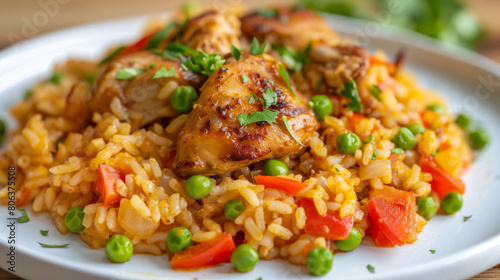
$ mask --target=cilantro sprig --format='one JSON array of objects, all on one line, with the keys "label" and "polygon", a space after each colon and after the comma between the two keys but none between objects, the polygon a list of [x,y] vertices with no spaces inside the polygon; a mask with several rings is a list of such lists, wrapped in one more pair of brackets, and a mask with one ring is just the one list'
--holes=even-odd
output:
[{"label": "cilantro sprig", "polygon": [[260,100],[263,105],[265,109],[267,109],[273,104],[277,102],[277,94],[269,87],[267,87],[265,91],[263,93],[263,98],[261,99]]},{"label": "cilantro sprig", "polygon": [[267,45],[267,42],[261,45],[260,44],[257,38],[253,37],[251,46],[249,52],[253,55],[260,55],[264,53]]},{"label": "cilantro sprig", "polygon": [[130,79],[144,73],[144,70],[140,68],[124,68],[117,71],[115,78],[121,80],[125,80]]},{"label": "cilantro sprig", "polygon": [[169,77],[174,77],[175,75],[175,70],[173,66],[167,71],[165,67],[163,67],[155,73],[153,79]]},{"label": "cilantro sprig", "polygon": [[270,124],[275,124],[277,123],[275,119],[279,112],[270,110],[262,110],[264,111],[253,112],[253,113],[249,115],[245,114],[241,114],[237,116],[237,118],[241,126],[244,126],[251,123],[262,122],[266,122]]},{"label": "cilantro sprig", "polygon": [[232,56],[237,60],[235,61],[239,61],[241,56],[241,52],[238,48],[233,45],[231,45],[231,52]]},{"label": "cilantro sprig", "polygon": [[29,221],[30,221],[30,220],[25,210],[26,209],[19,209],[20,213],[21,211],[22,216],[20,216],[17,220],[18,223],[25,223]]},{"label": "cilantro sprig", "polygon": [[288,46],[273,46],[273,48],[280,56],[282,60],[286,65],[289,70],[293,72],[301,71],[306,64],[309,63],[309,59],[308,55],[312,48],[312,42],[310,42],[305,49],[300,51],[296,51]]},{"label": "cilantro sprig", "polygon": [[348,82],[344,83],[344,90],[342,90],[341,95],[345,97],[351,101],[351,102],[346,105],[350,109],[348,110],[359,112],[363,112],[363,110],[360,99],[358,93],[357,86],[354,80],[351,78]]}]

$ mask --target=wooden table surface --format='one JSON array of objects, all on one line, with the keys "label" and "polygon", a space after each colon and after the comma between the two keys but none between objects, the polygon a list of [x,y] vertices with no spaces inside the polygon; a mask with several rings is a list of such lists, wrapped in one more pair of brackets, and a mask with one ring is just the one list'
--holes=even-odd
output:
[{"label": "wooden table surface", "polygon": [[[20,40],[20,37],[27,39],[37,36],[47,32],[84,23],[142,14],[159,13],[179,8],[183,0],[168,0],[164,1],[152,0],[110,0],[106,1],[98,0],[48,0],[44,1],[34,0],[0,0],[0,49]],[[488,57],[500,63],[500,25],[498,21],[498,13],[500,9],[500,0],[464,0],[476,14],[488,31],[488,37],[479,47],[479,52]],[[202,5],[216,7],[227,5],[243,4],[248,7],[253,7],[267,5],[273,5],[292,2],[289,0],[198,0]],[[500,265],[499,265],[470,279],[500,279]],[[0,279],[20,279],[15,276],[0,269]],[[29,23],[33,24],[31,30],[27,27]],[[44,6],[39,3],[53,3]]]}]

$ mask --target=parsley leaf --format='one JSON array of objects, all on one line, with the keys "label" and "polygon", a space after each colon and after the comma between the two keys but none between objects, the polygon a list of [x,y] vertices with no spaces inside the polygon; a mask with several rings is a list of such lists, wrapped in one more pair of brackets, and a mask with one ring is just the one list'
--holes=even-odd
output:
[{"label": "parsley leaf", "polygon": [[244,84],[248,82],[249,80],[248,76],[247,76],[243,74],[241,77],[242,79],[242,81]]},{"label": "parsley leaf", "polygon": [[22,214],[22,216],[17,219],[17,222],[20,223],[25,223],[29,221],[30,221],[30,220],[25,210],[26,209],[19,209],[19,210]]},{"label": "parsley leaf", "polygon": [[395,148],[390,151],[396,154],[401,154],[403,150],[400,148]]},{"label": "parsley leaf", "polygon": [[291,86],[288,78],[286,70],[283,67],[281,63],[279,65],[279,71],[281,75],[285,81],[289,89],[291,90],[295,97],[297,97],[297,95]]},{"label": "parsley leaf", "polygon": [[261,9],[259,9],[257,13],[262,17],[267,18],[273,18],[277,16],[278,12],[276,10],[263,8]]},{"label": "parsley leaf", "polygon": [[378,150],[375,150],[375,151],[372,155],[371,159],[374,160],[376,160],[376,158],[378,154]]},{"label": "parsley leaf", "polygon": [[169,77],[174,77],[176,73],[174,68],[173,66],[167,71],[165,67],[163,67],[155,73],[153,79]]},{"label": "parsley leaf", "polygon": [[368,263],[367,268],[370,273],[375,273],[375,267],[373,267],[373,266],[369,264]]},{"label": "parsley leaf", "polygon": [[158,47],[162,40],[168,36],[170,32],[177,24],[176,22],[172,22],[169,24],[163,29],[155,33],[151,39],[146,46],[146,50],[154,49]]},{"label": "parsley leaf", "polygon": [[282,118],[285,125],[285,126],[293,139],[302,146],[305,147],[305,145],[297,139],[297,138],[294,134],[290,127],[289,126],[288,121],[287,123],[287,119],[284,115]]},{"label": "parsley leaf", "polygon": [[340,170],[336,167],[335,166],[335,171],[338,172],[340,172]]},{"label": "parsley leaf", "polygon": [[254,37],[252,41],[252,43],[249,52],[253,55],[259,55],[264,53],[267,45],[267,43],[265,43],[261,46],[257,38]]},{"label": "parsley leaf", "polygon": [[231,45],[231,53],[234,58],[238,61],[240,60],[241,55],[241,51],[233,45]]},{"label": "parsley leaf", "polygon": [[251,123],[260,122],[267,122],[270,124],[276,124],[275,118],[279,113],[279,112],[268,110],[263,110],[265,111],[260,111],[252,113],[251,115],[243,114],[238,115],[237,118],[241,126],[244,126]]},{"label": "parsley leaf", "polygon": [[124,49],[125,49],[125,46],[120,46],[122,47],[119,47],[114,51],[102,60],[99,62],[99,66],[102,66],[113,59],[116,55]]},{"label": "parsley leaf", "polygon": [[64,74],[59,72],[58,73],[54,73],[52,77],[49,79],[49,83],[50,82],[54,84],[60,84],[62,77],[63,79]]},{"label": "parsley leaf", "polygon": [[249,104],[253,104],[257,99],[258,101],[258,97],[253,93],[251,94],[253,95],[248,97],[249,101]]},{"label": "parsley leaf", "polygon": [[293,72],[301,71],[305,64],[309,63],[309,59],[308,54],[311,50],[312,46],[312,42],[311,41],[305,49],[301,51],[297,51],[287,46],[273,46],[273,48],[280,56],[282,60],[286,65],[289,70]]},{"label": "parsley leaf", "polygon": [[432,249],[428,250],[433,254],[435,254],[436,251]]},{"label": "parsley leaf", "polygon": [[378,85],[373,85],[373,86],[369,88],[369,92],[379,101],[382,102],[382,100],[380,96],[381,92],[381,91]]},{"label": "parsley leaf", "polygon": [[373,136],[371,133],[365,140],[364,142],[363,140],[363,144],[367,144],[371,142],[373,138]]},{"label": "parsley leaf", "polygon": [[168,60],[177,61],[177,59],[179,56],[175,52],[171,51],[167,51],[169,50],[162,52],[162,57],[163,59]]},{"label": "parsley leaf", "polygon": [[265,109],[269,108],[271,105],[277,102],[277,94],[269,87],[267,87],[263,94],[263,99],[260,99],[261,103],[263,104]]},{"label": "parsley leaf", "polygon": [[472,215],[468,216],[464,216],[463,221],[465,222],[469,220],[472,216]]},{"label": "parsley leaf", "polygon": [[47,248],[63,248],[68,246],[70,244],[57,245],[43,244],[45,243],[38,242],[42,247]]},{"label": "parsley leaf", "polygon": [[50,230],[40,230],[41,235],[43,236],[47,236],[47,235],[49,231]]},{"label": "parsley leaf", "polygon": [[355,82],[351,77],[351,80],[345,83],[344,84],[344,90],[342,90],[341,94],[345,97],[351,101],[351,102],[347,104],[348,108],[352,111],[363,112],[363,110],[358,94],[357,87]]},{"label": "parsley leaf", "polygon": [[124,68],[117,71],[115,78],[121,80],[125,80],[130,79],[143,73],[144,71],[143,69],[137,68]]},{"label": "parsley leaf", "polygon": [[222,59],[221,55],[217,54],[212,54],[208,55],[201,51],[199,51],[194,55],[192,55],[190,59],[185,61],[182,65],[182,67],[190,70],[196,73],[200,73],[204,75],[209,76],[216,70],[220,67],[225,64],[225,59]]}]

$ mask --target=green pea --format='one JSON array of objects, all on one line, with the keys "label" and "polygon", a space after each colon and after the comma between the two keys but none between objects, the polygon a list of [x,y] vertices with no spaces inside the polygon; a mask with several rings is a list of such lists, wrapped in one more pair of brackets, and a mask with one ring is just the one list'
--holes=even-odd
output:
[{"label": "green pea", "polygon": [[169,251],[174,252],[178,252],[182,251],[188,247],[194,245],[194,243],[192,240],[192,234],[187,228],[183,227],[175,227],[168,232],[167,238],[166,240]]},{"label": "green pea", "polygon": [[346,134],[342,134],[338,135],[336,140],[338,153],[341,153],[353,155],[354,155],[355,151],[361,147],[362,143],[360,139],[356,134],[352,133],[344,133]]},{"label": "green pea", "polygon": [[5,134],[6,130],[6,126],[4,121],[1,118],[0,120],[0,145],[2,144]]},{"label": "green pea", "polygon": [[408,128],[404,127],[401,127],[398,133],[392,140],[396,145],[398,147],[403,149],[404,150],[411,150],[416,144],[416,139],[414,135]]},{"label": "green pea", "polygon": [[438,209],[437,205],[434,200],[431,196],[427,196],[425,197],[421,197],[417,198],[417,201],[416,201],[418,209],[418,214],[424,218],[427,219],[431,219],[436,213]]},{"label": "green pea", "polygon": [[447,194],[441,201],[441,208],[444,213],[449,214],[453,214],[459,211],[462,207],[463,203],[463,199],[462,195],[455,191],[452,191]]},{"label": "green pea", "polygon": [[230,258],[230,262],[234,265],[235,269],[241,272],[246,272],[252,270],[259,261],[259,256],[254,248],[247,244],[241,244],[233,251]]},{"label": "green pea", "polygon": [[433,104],[428,106],[427,105],[426,109],[433,111],[440,114],[445,114],[445,109],[442,105],[438,104]]},{"label": "green pea", "polygon": [[83,219],[85,215],[83,211],[84,207],[76,206],[67,211],[67,212],[65,216],[64,222],[66,226],[70,232],[76,233],[84,229],[83,223]]},{"label": "green pea", "polygon": [[318,120],[323,121],[324,117],[329,115],[332,114],[333,110],[333,105],[330,99],[325,95],[316,95],[311,98],[311,100],[309,103],[309,107],[314,111],[318,119]]},{"label": "green pea", "polygon": [[235,199],[230,201],[226,202],[224,209],[224,214],[227,219],[233,221],[246,209],[246,205],[239,199]]},{"label": "green pea", "polygon": [[201,175],[195,175],[190,177],[189,177],[185,184],[185,190],[187,194],[191,197],[195,199],[200,199],[204,197],[210,193],[212,186],[212,184],[209,178],[205,176]]},{"label": "green pea", "polygon": [[171,97],[170,101],[173,108],[176,112],[181,113],[188,113],[192,111],[193,107],[193,103],[198,99],[198,95],[196,91],[193,87],[189,86],[179,86],[175,91]]},{"label": "green pea", "polygon": [[469,115],[465,114],[459,114],[455,120],[456,124],[461,128],[466,131],[471,123],[471,119]]},{"label": "green pea", "polygon": [[415,135],[425,132],[425,127],[422,125],[418,123],[414,123],[407,126],[407,128]]},{"label": "green pea", "polygon": [[265,165],[264,170],[265,175],[274,176],[283,175],[287,175],[289,171],[287,165],[279,160],[271,159],[267,161]]},{"label": "green pea", "polygon": [[345,240],[339,240],[335,241],[335,244],[338,249],[344,251],[351,251],[357,248],[361,242],[362,238],[361,234],[358,229],[357,229],[353,227],[350,232],[349,237]]},{"label": "green pea", "polygon": [[111,262],[122,263],[128,261],[132,257],[133,251],[133,245],[130,239],[125,236],[120,234],[116,234],[109,239],[106,243],[105,248],[105,253],[109,260],[113,261]]},{"label": "green pea", "polygon": [[480,129],[469,133],[469,141],[471,145],[471,147],[475,150],[480,150],[484,148],[488,143],[490,138],[488,133],[485,129]]},{"label": "green pea", "polygon": [[333,262],[333,256],[332,252],[324,247],[315,247],[308,252],[306,260],[306,265],[310,273],[317,276],[321,276],[327,274],[331,270]]}]

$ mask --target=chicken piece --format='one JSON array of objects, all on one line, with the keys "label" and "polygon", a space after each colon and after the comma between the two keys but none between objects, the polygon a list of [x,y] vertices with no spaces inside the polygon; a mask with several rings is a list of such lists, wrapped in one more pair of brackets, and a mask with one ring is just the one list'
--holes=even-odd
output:
[{"label": "chicken piece", "polygon": [[[252,56],[245,52],[238,63],[233,59],[228,59],[228,63],[213,73],[201,89],[201,96],[196,102],[185,126],[179,134],[177,156],[174,165],[176,173],[183,177],[194,174],[215,175],[237,170],[261,160],[299,153],[303,150],[302,146],[292,138],[282,119],[285,116],[292,131],[299,141],[306,142],[320,126],[313,112],[306,107],[291,91],[285,83],[278,70],[278,62],[268,55]],[[260,112],[264,110],[261,100],[251,100],[252,92],[259,98],[263,98],[263,92],[269,87],[276,93],[277,99],[268,109],[279,112],[275,119],[277,123],[273,124],[262,121],[241,126],[237,118],[240,114],[250,115],[255,112]],[[242,83],[242,74],[249,78],[247,83]]]},{"label": "chicken piece", "polygon": [[304,70],[304,74],[311,88],[316,89],[318,84],[320,78],[322,82],[319,92],[339,93],[344,87],[344,83],[348,81],[352,78],[356,80],[364,76],[369,65],[369,54],[363,47],[349,44],[341,44],[337,46],[318,45],[314,46],[309,54],[310,62],[305,65]]},{"label": "chicken piece", "polygon": [[240,26],[240,22],[234,14],[225,14],[215,11],[209,11],[191,19],[187,22],[180,39],[180,42],[193,49],[199,50],[209,54],[220,54],[224,55],[230,53],[231,49],[231,45],[238,47],[240,46],[239,38],[241,34]]},{"label": "chicken piece", "polygon": [[[90,108],[94,111],[107,112],[111,111],[110,105],[114,97],[118,97],[125,109],[129,112],[133,124],[141,127],[161,117],[171,117],[177,115],[171,106],[169,101],[169,97],[178,86],[185,85],[189,85],[197,89],[201,86],[206,79],[205,76],[196,74],[190,71],[183,70],[180,66],[180,61],[163,60],[161,56],[147,51],[143,51],[115,59],[108,67],[106,71],[100,76],[97,82],[94,86],[92,99],[89,104]],[[125,68],[136,68],[143,69],[144,73],[132,78],[124,80],[120,80],[116,78],[117,72]],[[167,70],[175,68],[175,77],[170,77],[153,79],[155,73],[163,67]],[[132,118],[138,115],[140,118]],[[124,116],[118,116],[123,119]],[[162,109],[161,113],[158,111]]]},{"label": "chicken piece", "polygon": [[339,36],[321,16],[309,10],[303,9],[296,10],[290,7],[282,7],[275,10],[276,14],[273,18],[264,17],[257,12],[250,13],[241,19],[241,28],[243,33],[251,38],[256,37],[261,42],[265,41],[273,45],[284,45],[292,48],[296,50],[302,50],[311,42],[318,44],[336,45],[340,40]]}]

